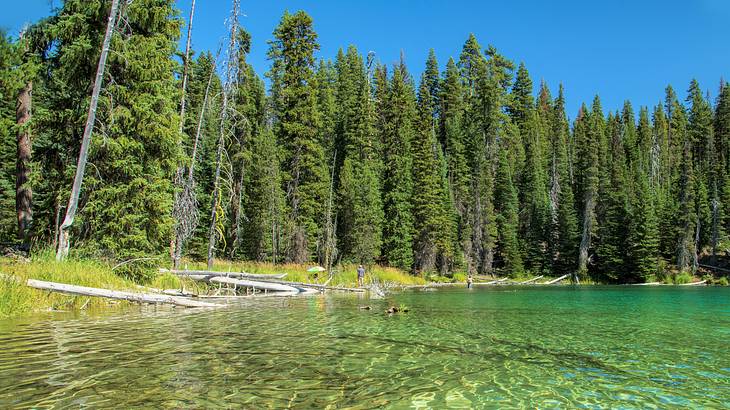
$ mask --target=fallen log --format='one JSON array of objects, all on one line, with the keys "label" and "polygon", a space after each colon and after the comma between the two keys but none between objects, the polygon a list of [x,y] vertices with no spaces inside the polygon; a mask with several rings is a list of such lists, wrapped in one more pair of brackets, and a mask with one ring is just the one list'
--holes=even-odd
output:
[{"label": "fallen log", "polygon": [[660,282],[648,282],[646,283],[642,283],[630,284],[633,286],[641,286],[658,285],[662,285],[662,283]]},{"label": "fallen log", "polygon": [[474,285],[490,285],[499,284],[512,280],[509,278],[502,278],[500,279],[487,282],[476,282],[472,284]]},{"label": "fallen log", "polygon": [[244,272],[226,272],[202,270],[171,270],[160,268],[160,272],[183,276],[201,275],[210,276],[216,276],[238,278],[270,279],[282,279],[287,275],[286,273],[276,274],[255,274]]},{"label": "fallen log", "polygon": [[203,281],[213,283],[226,284],[270,291],[293,292],[299,293],[301,291],[297,288],[292,286],[275,283],[256,281],[211,275],[187,275],[190,279]]},{"label": "fallen log", "polygon": [[706,284],[707,280],[703,280],[703,281],[698,282],[694,282],[682,284],[678,285],[680,286],[697,286],[701,285]]},{"label": "fallen log", "polygon": [[525,281],[520,282],[516,283],[520,285],[529,284],[535,282],[540,279],[544,277],[545,276],[541,275],[536,277]]},{"label": "fallen log", "polygon": [[324,290],[334,290],[354,292],[364,292],[367,290],[363,288],[354,288],[316,284],[300,282],[296,282],[286,281],[274,279],[262,279],[258,282],[266,283],[286,285],[294,287],[303,287]]},{"label": "fallen log", "polygon": [[62,293],[81,296],[102,297],[111,299],[133,301],[133,302],[159,304],[171,304],[176,306],[191,307],[219,307],[221,305],[174,296],[148,293],[138,293],[79,286],[59,283],[28,279],[26,285],[36,289],[47,290]]},{"label": "fallen log", "polygon": [[567,274],[560,277],[547,282],[542,283],[546,285],[554,284],[561,281],[570,276],[570,274]]}]

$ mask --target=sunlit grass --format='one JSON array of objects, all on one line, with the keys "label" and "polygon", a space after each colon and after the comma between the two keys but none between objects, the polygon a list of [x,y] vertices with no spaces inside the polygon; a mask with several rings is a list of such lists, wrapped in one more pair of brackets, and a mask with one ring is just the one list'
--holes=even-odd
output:
[{"label": "sunlit grass", "polygon": [[83,286],[109,289],[139,291],[134,283],[116,275],[108,265],[93,261],[87,261],[69,260],[57,263],[53,258],[44,255],[29,262],[4,258],[0,258],[0,273],[4,274],[0,280],[0,316],[12,316],[33,311],[78,309],[82,307],[89,309],[107,306],[111,303],[120,303],[98,298],[66,295],[54,292],[41,291],[25,286],[25,280],[32,279]]},{"label": "sunlit grass", "polygon": [[[216,259],[212,270],[226,272],[245,272],[257,274],[274,274],[287,273],[283,280],[296,282],[323,283],[328,279],[328,272],[311,273],[306,270],[316,265],[290,264],[275,265],[270,263],[250,262],[238,262]],[[375,265],[366,267],[366,275],[365,280],[366,284],[374,281],[409,285],[414,284],[424,284],[428,281],[423,278],[411,275],[399,269]],[[355,286],[357,282],[357,265],[353,264],[337,265],[333,270],[334,276],[329,284],[333,286]],[[205,270],[208,266],[203,262],[188,262],[182,264],[190,270]]]}]

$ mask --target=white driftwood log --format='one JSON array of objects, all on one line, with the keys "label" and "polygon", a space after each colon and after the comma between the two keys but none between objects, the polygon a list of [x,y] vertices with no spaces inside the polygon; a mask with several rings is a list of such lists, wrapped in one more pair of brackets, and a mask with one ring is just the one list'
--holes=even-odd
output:
[{"label": "white driftwood log", "polygon": [[180,276],[202,275],[209,276],[216,276],[238,278],[267,279],[281,279],[285,277],[287,273],[275,274],[255,274],[244,272],[225,272],[202,270],[170,270],[162,268],[161,267],[160,272],[169,273]]},{"label": "white driftwood log", "polygon": [[98,297],[131,301],[142,303],[165,304],[169,304],[186,307],[219,307],[221,305],[179,297],[166,295],[147,293],[137,293],[80,286],[29,279],[26,282],[27,286],[37,289],[45,290],[74,295]]},{"label": "white driftwood log", "polygon": [[318,284],[314,284],[301,282],[295,282],[285,281],[273,279],[260,279],[261,282],[269,283],[273,283],[292,286],[295,287],[301,287],[318,289],[323,290],[334,290],[354,292],[366,292],[366,289],[362,288],[354,288],[334,286],[330,286]]},{"label": "white driftwood log", "polygon": [[298,288],[292,286],[266,282],[248,280],[244,279],[237,279],[228,277],[205,275],[187,275],[190,279],[214,283],[226,284],[270,291],[293,292],[299,293],[300,292]]},{"label": "white driftwood log", "polygon": [[701,285],[706,284],[707,280],[702,280],[704,281],[697,282],[693,282],[684,284],[680,284],[680,286],[697,286]]},{"label": "white driftwood log", "polygon": [[544,283],[542,283],[547,285],[554,284],[563,280],[570,276],[570,274],[567,274],[560,277],[550,281]]},{"label": "white driftwood log", "polygon": [[517,283],[521,285],[525,284],[529,284],[534,282],[544,277],[541,275],[534,278],[521,282]]}]

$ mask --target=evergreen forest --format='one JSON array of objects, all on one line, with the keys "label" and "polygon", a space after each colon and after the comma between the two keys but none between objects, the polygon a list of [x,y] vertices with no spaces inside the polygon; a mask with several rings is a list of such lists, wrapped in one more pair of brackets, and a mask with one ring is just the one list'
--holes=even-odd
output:
[{"label": "evergreen forest", "polygon": [[[703,259],[726,253],[730,231],[730,86],[721,80],[709,86],[688,78],[686,100],[667,85],[664,99],[651,106],[603,107],[598,95],[574,113],[566,113],[564,86],[536,82],[517,56],[508,56],[472,35],[465,39],[460,54],[438,62],[432,49],[422,74],[410,71],[404,55],[396,64],[381,64],[377,55],[344,45],[335,56],[321,56],[313,20],[306,12],[285,13],[271,34],[265,78],[247,60],[252,37],[237,21],[241,12],[235,1],[221,50],[180,50],[188,11],[176,9],[174,0],[121,1],[115,11],[111,0],[65,0],[52,15],[29,26],[19,36],[0,35],[0,244],[32,253],[66,246],[72,257],[129,262],[118,271],[128,275],[144,275],[144,267],[180,265],[181,261],[222,259],[321,265],[328,269],[342,263],[392,266],[416,275],[464,273],[501,276],[547,275],[609,283],[640,283],[669,271],[694,273]],[[95,113],[75,218],[67,216],[91,105]],[[113,23],[97,101],[91,104],[108,22]]]}]

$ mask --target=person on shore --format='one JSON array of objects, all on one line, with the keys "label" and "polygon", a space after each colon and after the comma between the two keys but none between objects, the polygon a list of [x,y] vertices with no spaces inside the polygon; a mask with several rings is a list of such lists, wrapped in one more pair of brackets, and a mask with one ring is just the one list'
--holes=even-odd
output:
[{"label": "person on shore", "polygon": [[358,286],[361,287],[362,287],[364,283],[365,269],[363,266],[364,265],[359,265],[357,269]]},{"label": "person on shore", "polygon": [[467,288],[470,289],[471,289],[473,281],[473,278],[471,274],[469,274],[467,278]]}]

